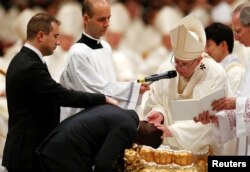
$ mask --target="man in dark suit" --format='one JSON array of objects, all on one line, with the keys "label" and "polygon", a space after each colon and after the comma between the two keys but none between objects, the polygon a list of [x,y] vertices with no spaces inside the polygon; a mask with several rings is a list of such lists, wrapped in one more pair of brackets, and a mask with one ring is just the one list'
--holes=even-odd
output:
[{"label": "man in dark suit", "polygon": [[60,22],[47,14],[43,13],[39,13],[32,17],[27,26],[27,41],[20,51],[13,59],[8,67],[6,79],[6,90],[9,114],[8,133],[4,151],[2,164],[7,168],[8,172],[39,172],[40,170],[39,162],[35,151],[38,146],[48,134],[59,122],[60,106],[81,107],[86,108],[95,105],[107,103],[118,104],[115,100],[107,97],[102,94],[93,94],[66,89],[52,79],[49,73],[43,58],[43,56],[47,56],[52,54],[56,46],[60,44],[59,39],[59,28]]},{"label": "man in dark suit", "polygon": [[[124,151],[126,148],[130,148],[134,142],[140,144],[151,146],[157,148],[162,143],[161,134],[162,136],[162,131],[158,129],[152,124],[145,121],[140,121],[136,112],[132,110],[127,110],[111,105],[102,105],[85,110],[68,118],[59,124],[49,135],[40,146],[37,151],[39,155],[43,172],[58,172],[56,171],[65,172],[111,172],[116,171],[114,168],[119,158],[123,157]],[[92,168],[94,165],[94,171]]]}]

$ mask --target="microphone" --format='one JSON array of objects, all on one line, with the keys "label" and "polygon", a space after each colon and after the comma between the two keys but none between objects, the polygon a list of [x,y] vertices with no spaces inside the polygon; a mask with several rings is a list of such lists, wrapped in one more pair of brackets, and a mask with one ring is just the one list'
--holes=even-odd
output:
[{"label": "microphone", "polygon": [[168,71],[160,74],[156,74],[146,77],[141,78],[136,81],[139,83],[148,82],[152,82],[157,81],[163,79],[168,79],[173,78],[177,76],[177,74],[175,70],[170,70],[172,71]]}]

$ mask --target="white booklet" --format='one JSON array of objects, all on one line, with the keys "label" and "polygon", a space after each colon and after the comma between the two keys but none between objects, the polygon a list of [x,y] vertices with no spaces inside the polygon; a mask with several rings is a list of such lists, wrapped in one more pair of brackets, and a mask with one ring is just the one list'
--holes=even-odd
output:
[{"label": "white booklet", "polygon": [[193,117],[197,116],[198,114],[203,112],[204,111],[208,110],[210,114],[214,114],[215,112],[216,111],[212,111],[212,108],[211,103],[215,100],[217,100],[226,96],[226,93],[224,88],[222,88],[209,95],[206,96],[200,99],[187,99],[172,101],[170,101],[170,107],[172,111],[173,119],[177,121],[178,120],[193,120]]}]

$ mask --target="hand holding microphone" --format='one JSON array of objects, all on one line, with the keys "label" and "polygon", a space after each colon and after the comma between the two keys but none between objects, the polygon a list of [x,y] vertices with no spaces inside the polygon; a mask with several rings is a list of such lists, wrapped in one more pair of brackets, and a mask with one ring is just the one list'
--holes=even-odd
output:
[{"label": "hand holding microphone", "polygon": [[150,90],[149,84],[145,83],[141,83],[140,92],[140,94],[144,94],[146,91]]},{"label": "hand holding microphone", "polygon": [[141,78],[137,80],[138,83],[151,82],[157,81],[163,79],[169,79],[173,78],[177,76],[177,72],[174,70],[170,70],[172,71],[163,72],[165,73],[156,74],[146,77]]}]

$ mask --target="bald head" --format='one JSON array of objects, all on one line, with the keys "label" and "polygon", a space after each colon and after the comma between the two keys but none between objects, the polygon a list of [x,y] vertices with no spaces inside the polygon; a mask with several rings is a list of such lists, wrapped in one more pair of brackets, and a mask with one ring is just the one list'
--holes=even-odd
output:
[{"label": "bald head", "polygon": [[82,15],[86,14],[91,17],[94,15],[95,11],[95,9],[94,11],[95,6],[100,6],[98,5],[105,6],[105,5],[109,6],[109,4],[108,0],[83,0],[82,7]]}]

